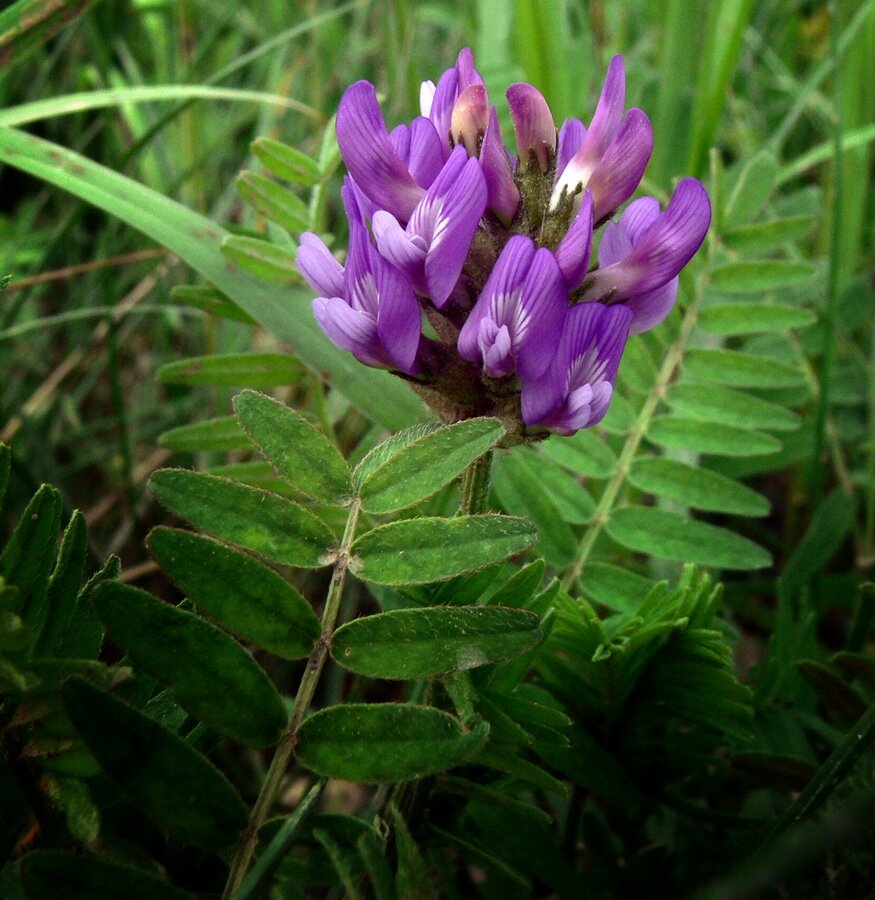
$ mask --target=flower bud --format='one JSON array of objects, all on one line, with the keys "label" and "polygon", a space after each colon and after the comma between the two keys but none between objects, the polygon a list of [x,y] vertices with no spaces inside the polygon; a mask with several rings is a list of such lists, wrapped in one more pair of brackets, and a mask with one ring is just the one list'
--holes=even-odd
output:
[{"label": "flower bud", "polygon": [[470,157],[478,157],[489,120],[489,112],[487,92],[483,84],[473,84],[463,90],[455,104],[452,112],[450,134],[454,144],[462,144]]},{"label": "flower bud", "polygon": [[548,172],[555,157],[557,133],[550,109],[543,95],[531,85],[524,83],[516,83],[509,87],[506,94],[517,140],[520,161],[524,166],[533,155],[542,172]]}]

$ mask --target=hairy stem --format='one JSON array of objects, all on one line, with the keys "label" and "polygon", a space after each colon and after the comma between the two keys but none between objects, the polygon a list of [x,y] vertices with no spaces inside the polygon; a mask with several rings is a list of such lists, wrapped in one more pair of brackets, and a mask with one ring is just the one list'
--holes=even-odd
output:
[{"label": "hairy stem", "polygon": [[462,476],[460,504],[458,515],[480,514],[487,510],[491,470],[494,451],[490,450],[471,464]]},{"label": "hairy stem", "polygon": [[360,510],[360,500],[356,497],[351,504],[345,529],[337,555],[321,621],[321,635],[307,662],[306,668],[298,689],[289,725],[277,744],[273,758],[251,813],[248,825],[242,836],[233,860],[222,900],[230,900],[244,878],[253,858],[258,839],[258,832],[274,805],[296,746],[299,728],[310,706],[330,649],[331,640],[337,621],[346,574]]}]

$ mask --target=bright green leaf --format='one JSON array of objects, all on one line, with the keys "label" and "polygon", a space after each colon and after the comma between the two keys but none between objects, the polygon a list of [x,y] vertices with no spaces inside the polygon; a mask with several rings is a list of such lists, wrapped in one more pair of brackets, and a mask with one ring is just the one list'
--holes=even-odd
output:
[{"label": "bright green leaf", "polygon": [[421,584],[448,579],[464,573],[482,568],[523,551],[537,542],[538,536],[534,526],[526,520],[507,516],[483,515],[479,516],[460,516],[452,519],[425,518],[393,522],[368,532],[355,541],[352,550],[351,570],[360,578],[380,584]]},{"label": "bright green leaf", "polygon": [[349,502],[352,489],[347,465],[337,448],[295,411],[268,396],[252,391],[245,391],[234,398],[234,407],[238,418],[253,444],[286,480],[314,499],[334,505],[343,505]]},{"label": "bright green leaf", "polygon": [[742,335],[806,327],[816,322],[816,315],[810,310],[797,306],[757,303],[759,304],[736,304],[716,305],[707,307],[700,312],[698,323],[701,329],[708,332],[725,335]]},{"label": "bright green leaf", "polygon": [[161,527],[152,531],[147,541],[151,553],[162,568],[198,608],[234,634],[279,656],[292,659],[308,656],[320,634],[320,622],[301,594],[278,573],[247,555],[209,538],[194,533]]},{"label": "bright green leaf", "polygon": [[677,514],[652,508],[627,506],[615,510],[606,524],[606,530],[614,540],[630,549],[662,558],[721,568],[745,570],[763,568],[771,564],[771,557],[765,550],[748,539],[724,528],[693,520]]},{"label": "bright green leaf", "polygon": [[673,415],[653,417],[647,431],[647,438],[660,446],[692,452],[735,457],[746,457],[780,451],[782,445],[779,440],[767,434],[720,423],[706,422]]},{"label": "bright green leaf", "polygon": [[629,475],[630,483],[642,490],[703,510],[755,517],[768,515],[771,506],[764,496],[739,482],[700,466],[693,466],[671,459],[644,457],[635,461]]},{"label": "bright green leaf", "polygon": [[276,689],[256,662],[239,644],[216,627],[192,613],[174,607],[139,589],[115,581],[96,586],[91,599],[99,616],[115,642],[125,650],[139,669],[146,672],[168,687],[181,707],[213,729],[250,746],[268,746],[278,739],[287,724],[286,710]]},{"label": "bright green leaf", "polygon": [[273,284],[288,285],[301,282],[302,278],[295,264],[295,257],[288,250],[271,243],[267,240],[243,235],[233,235],[224,239],[220,247],[221,254],[231,262],[260,279]]},{"label": "bright green leaf", "polygon": [[679,413],[708,422],[717,422],[749,428],[773,431],[793,431],[799,427],[800,419],[795,413],[779,405],[737,390],[719,385],[710,384],[706,387],[700,384],[688,383],[679,383],[672,386],[667,397],[669,405]]},{"label": "bright green leaf", "polygon": [[741,165],[728,196],[722,219],[725,228],[746,224],[754,218],[772,194],[777,183],[779,164],[774,152],[762,150]]},{"label": "bright green leaf", "polygon": [[817,267],[812,263],[805,261],[771,260],[751,260],[728,263],[714,269],[711,274],[711,284],[715,289],[735,293],[758,293],[792,287],[811,281],[818,273]]},{"label": "bright green leaf", "polygon": [[190,358],[163,365],[157,372],[158,379],[164,382],[194,385],[210,385],[230,387],[250,387],[263,389],[297,383],[304,374],[304,369],[295,357],[273,353],[239,353]]},{"label": "bright green leaf", "polygon": [[425,434],[407,444],[380,466],[370,472],[361,484],[362,509],[375,513],[386,513],[405,508],[433,494],[460,474],[472,463],[495,445],[505,433],[499,421],[492,418],[475,418],[456,423]]},{"label": "bright green leaf", "polygon": [[808,215],[797,215],[739,226],[726,232],[721,237],[728,248],[737,251],[753,250],[758,251],[775,249],[809,234],[814,229],[815,219]]},{"label": "bright green leaf", "polygon": [[553,436],[539,445],[539,451],[544,453],[553,460],[576,474],[600,478],[608,478],[616,466],[616,456],[604,441],[593,431],[585,429],[570,437]]},{"label": "bright green leaf", "polygon": [[250,444],[234,416],[224,416],[170,429],[159,437],[159,446],[179,452],[197,453],[211,451],[249,450]]},{"label": "bright green leaf", "polygon": [[634,613],[654,586],[653,581],[627,569],[607,563],[594,561],[587,563],[578,579],[579,588],[585,595],[598,603],[622,613]]},{"label": "bright green leaf", "polygon": [[260,137],[251,144],[252,151],[262,164],[274,174],[286,180],[309,186],[315,185],[321,180],[322,176],[319,165],[316,161],[300,151],[288,145],[276,140],[264,137]]},{"label": "bright green leaf", "polygon": [[221,292],[211,286],[197,285],[177,285],[171,289],[169,297],[170,301],[177,304],[191,306],[202,310],[215,317],[251,324],[255,324],[255,320]]},{"label": "bright green leaf", "polygon": [[310,225],[308,206],[287,188],[262,175],[244,170],[237,178],[236,184],[239,194],[264,217],[280,225],[289,231],[297,233],[308,229]]},{"label": "bright green leaf", "polygon": [[239,545],[275,562],[301,567],[318,567],[330,563],[326,555],[334,541],[334,536],[325,524],[313,514],[287,499],[219,477],[180,469],[166,469],[155,472],[149,481],[152,491],[164,505],[199,529],[220,539]]},{"label": "bright green leaf", "polygon": [[438,709],[406,704],[385,703],[336,705],[316,713],[305,720],[299,732],[296,756],[301,764],[320,774],[347,781],[366,783],[389,783],[420,778],[452,768],[480,750],[488,739],[488,724],[480,721],[469,731],[463,731],[458,719]]},{"label": "bright green leaf", "polygon": [[794,366],[765,357],[726,349],[693,349],[686,353],[683,365],[685,372],[710,382],[717,382],[733,387],[777,388],[798,386],[804,380],[802,372]]}]

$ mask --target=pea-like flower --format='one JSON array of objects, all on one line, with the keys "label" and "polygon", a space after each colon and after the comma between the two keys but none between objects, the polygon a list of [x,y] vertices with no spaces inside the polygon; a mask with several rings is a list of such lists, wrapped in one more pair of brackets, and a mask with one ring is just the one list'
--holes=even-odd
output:
[{"label": "pea-like flower", "polygon": [[[682,179],[664,212],[650,196],[632,201],[615,222],[611,217],[637,190],[652,151],[653,131],[642,110],[626,108],[625,70],[620,56],[611,61],[596,110],[588,125],[578,118],[567,119],[558,131],[546,98],[531,84],[512,84],[506,94],[516,141],[515,154],[504,145],[497,114],[469,49],[436,82],[424,82],[420,94],[421,115],[388,130],[371,83],[354,83],[341,98],[336,121],[338,145],[349,172],[342,194],[351,233],[345,267],[316,234],[302,234],[296,262],[318,296],[312,307],[325,335],[368,365],[384,367],[404,376],[444,420],[491,414],[502,418],[510,442],[540,438],[547,430],[566,435],[599,422],[608,408],[626,339],[663,321],[675,301],[679,274],[705,238],[711,215],[707,192],[695,179]],[[596,265],[591,264],[595,232],[603,226]]]}]

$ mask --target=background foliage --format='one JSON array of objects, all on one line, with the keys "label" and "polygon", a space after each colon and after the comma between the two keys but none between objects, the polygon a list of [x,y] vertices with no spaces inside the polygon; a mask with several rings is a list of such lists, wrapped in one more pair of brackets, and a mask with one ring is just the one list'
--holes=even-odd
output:
[{"label": "background foliage", "polygon": [[[233,847],[257,793],[308,657],[314,658],[341,534],[358,561],[334,610],[341,623],[297,746],[299,762],[263,830],[257,866],[238,894],[378,896],[636,896],[700,892],[709,897],[862,895],[871,878],[872,740],[871,570],[875,551],[875,339],[872,302],[875,3],[626,0],[623,4],[553,0],[463,3],[20,2],[0,12],[0,194],[0,440],[0,488],[5,488],[0,565],[0,842],[4,896],[47,896],[61,883],[84,896],[221,894]],[[292,262],[296,238],[305,227],[331,235],[342,219],[330,118],[347,83],[366,76],[378,85],[390,123],[416,112],[419,81],[435,77],[469,44],[495,98],[514,80],[529,80],[546,93],[556,117],[590,115],[609,56],[624,53],[632,102],[651,114],[657,141],[645,188],[663,200],[681,174],[705,179],[715,205],[713,233],[684,277],[678,306],[666,324],[629,344],[610,416],[595,430],[496,455],[488,507],[513,518],[456,518],[458,474],[501,436],[494,421],[476,420],[471,432],[431,431],[425,410],[400,381],[361,366],[323,340]],[[207,535],[166,527],[169,510]]]}]

